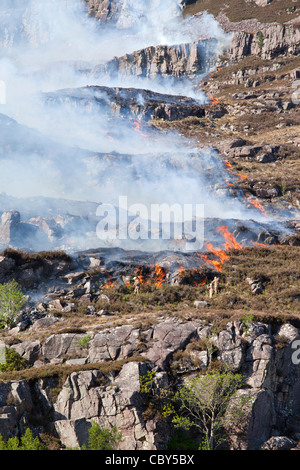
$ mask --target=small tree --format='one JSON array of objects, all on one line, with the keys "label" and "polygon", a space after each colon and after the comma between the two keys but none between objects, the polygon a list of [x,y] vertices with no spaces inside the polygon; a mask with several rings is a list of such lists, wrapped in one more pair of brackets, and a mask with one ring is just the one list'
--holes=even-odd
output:
[{"label": "small tree", "polygon": [[39,441],[38,437],[34,437],[32,432],[28,427],[25,432],[19,440],[18,437],[11,437],[6,442],[0,434],[0,450],[45,450],[45,446]]},{"label": "small tree", "polygon": [[260,51],[261,53],[264,43],[264,37],[262,31],[258,31],[257,36],[257,43]]},{"label": "small tree", "polygon": [[[177,404],[178,411],[173,414],[172,422],[176,427],[188,430],[193,427],[197,427],[204,436],[200,449],[215,449],[222,441],[221,434],[227,423],[236,420],[241,422],[241,415],[243,412],[245,397],[235,397],[234,401],[232,399],[236,392],[242,385],[242,375],[227,371],[212,370],[187,382],[187,384],[179,389],[174,398],[175,409]],[[226,413],[229,408],[231,402],[230,413]]]},{"label": "small tree", "polygon": [[115,426],[111,429],[102,429],[98,423],[93,423],[90,429],[89,429],[88,450],[115,450],[118,446],[122,438],[122,434],[118,432]]},{"label": "small tree", "polygon": [[24,358],[16,352],[13,348],[9,348],[5,347],[5,359],[4,363],[0,363],[0,372],[23,370],[30,367],[28,363],[25,358]]},{"label": "small tree", "polygon": [[4,322],[7,327],[12,327],[20,311],[24,306],[26,302],[26,298],[21,291],[17,282],[14,280],[5,284],[0,284],[0,320]]}]

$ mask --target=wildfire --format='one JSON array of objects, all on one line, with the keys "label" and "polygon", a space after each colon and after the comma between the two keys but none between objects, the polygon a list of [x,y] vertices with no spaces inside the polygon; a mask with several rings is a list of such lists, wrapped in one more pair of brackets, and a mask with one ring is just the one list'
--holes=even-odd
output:
[{"label": "wildfire", "polygon": [[217,98],[216,98],[212,95],[210,95],[211,105],[214,106],[218,104],[219,104],[220,100]]},{"label": "wildfire", "polygon": [[209,264],[214,267],[217,271],[221,272],[222,270],[222,263],[220,261],[214,260],[209,259],[207,255],[205,254],[198,254],[198,256],[200,256],[205,263]]},{"label": "wildfire", "polygon": [[249,200],[249,203],[259,210],[266,218],[267,216],[267,214],[265,210],[261,204],[258,200],[252,198],[250,194],[247,193],[246,196]]},{"label": "wildfire", "polygon": [[141,124],[140,120],[137,120],[133,122],[134,127],[136,131],[140,133],[142,136],[146,138],[147,136],[148,138],[148,135],[141,132]]},{"label": "wildfire", "polygon": [[206,285],[207,283],[207,278],[205,277],[202,282],[198,283],[195,281],[193,281],[193,282],[196,287],[200,287]]},{"label": "wildfire", "polygon": [[145,275],[142,268],[138,269],[136,277],[138,281],[141,285],[150,284],[153,280],[155,287],[161,287],[161,286],[166,280],[166,273],[164,269],[158,265],[154,265],[156,267],[152,266],[152,269],[154,269],[154,272],[150,280],[149,278],[150,274]]},{"label": "wildfire", "polygon": [[236,249],[243,249],[243,248],[235,239],[232,233],[230,233],[227,226],[225,225],[223,226],[218,227],[217,231],[222,234],[222,235],[226,241],[225,244],[225,250]]},{"label": "wildfire", "polygon": [[222,67],[219,67],[218,69],[210,74],[210,77],[212,77],[217,74],[222,70]]},{"label": "wildfire", "polygon": [[229,232],[228,227],[224,225],[225,226],[221,226],[216,230],[225,238],[224,250],[220,249],[217,249],[213,247],[212,243],[206,241],[206,247],[209,252],[214,255],[218,259],[210,259],[207,254],[198,253],[198,256],[201,257],[204,262],[214,267],[217,271],[221,272],[224,262],[230,259],[230,257],[226,251],[230,251],[232,249],[241,249],[243,248],[235,239],[232,233]]},{"label": "wildfire", "polygon": [[164,269],[157,265],[155,267],[155,273],[153,279],[156,287],[160,287],[165,281],[166,279],[166,274],[164,270]]},{"label": "wildfire", "polygon": [[108,276],[108,278],[107,282],[103,287],[108,290],[108,289],[112,289],[114,287],[114,283],[111,280],[110,276]]},{"label": "wildfire", "polygon": [[[206,285],[207,283],[207,276],[206,278],[205,274],[203,278],[203,273],[199,272],[196,268],[193,268],[194,274],[198,279],[200,277],[201,280],[198,282],[195,280],[192,281],[194,286],[196,287],[200,287]],[[180,275],[187,270],[182,266],[181,265],[178,269],[178,271]]]},{"label": "wildfire", "polygon": [[257,242],[251,241],[252,244],[256,246],[262,247],[266,247],[267,245]]},{"label": "wildfire", "polygon": [[215,249],[211,243],[207,241],[206,246],[208,250],[209,251],[214,254],[220,259],[221,263],[222,263],[225,261],[230,259],[229,255],[223,250],[219,249]]},{"label": "wildfire", "polygon": [[[249,176],[244,174],[239,174],[233,173],[230,169],[233,167],[231,163],[227,160],[225,161],[225,165],[227,168],[229,173],[238,178],[242,181],[243,181],[248,178],[249,178]],[[226,183],[229,185],[233,186],[233,184]]]},{"label": "wildfire", "polygon": [[242,181],[248,178],[249,178],[249,176],[244,174],[237,174],[236,176],[240,178],[241,180]]},{"label": "wildfire", "polygon": [[137,272],[137,278],[140,283],[140,284],[145,285],[143,284],[148,284],[149,281],[147,280],[146,279],[142,271],[142,269],[138,269]]}]

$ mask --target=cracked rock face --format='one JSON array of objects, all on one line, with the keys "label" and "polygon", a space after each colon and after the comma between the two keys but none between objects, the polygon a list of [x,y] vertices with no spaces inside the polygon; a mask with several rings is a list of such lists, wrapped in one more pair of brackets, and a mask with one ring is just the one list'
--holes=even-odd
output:
[{"label": "cracked rock face", "polygon": [[258,33],[235,32],[233,36],[231,50],[231,56],[233,60],[237,61],[249,55],[253,55],[260,56],[265,59],[275,59],[279,54],[296,55],[299,53],[299,48],[300,34],[299,29],[291,25],[287,26],[278,25],[266,25],[261,29],[262,37],[262,41],[260,44]]},{"label": "cracked rock face", "polygon": [[[131,10],[130,5],[130,1],[126,0],[85,0],[87,4],[89,12],[92,16],[96,17],[100,22],[104,23],[108,22],[112,22],[116,23],[116,28],[127,28],[132,25],[133,19]],[[188,3],[188,1],[182,0],[178,0],[177,4],[174,8],[175,11],[181,12],[184,5]]]},{"label": "cracked rock face", "polygon": [[111,60],[104,65],[97,66],[93,71],[93,75],[97,77],[102,75],[106,76],[115,77],[115,76],[145,78],[153,79],[159,77],[193,78],[198,74],[204,73],[213,68],[218,60],[218,55],[216,52],[216,40],[202,40],[192,43],[183,44],[172,46],[166,46],[162,45],[149,47]]},{"label": "cracked rock face", "polygon": [[89,428],[92,422],[97,422],[101,426],[107,428],[114,426],[121,432],[123,437],[120,449],[129,450],[152,450],[157,449],[155,444],[156,436],[156,423],[152,422],[145,423],[142,417],[142,400],[139,394],[140,388],[140,375],[146,372],[146,366],[141,363],[129,363],[124,365],[119,375],[115,379],[112,386],[106,387],[99,385],[102,374],[98,371],[88,371],[71,374],[64,385],[55,405],[55,428],[66,446],[76,447],[86,443]]},{"label": "cracked rock face", "polygon": [[[300,373],[297,365],[292,363],[293,342],[300,338],[299,329],[287,323],[279,327],[276,333],[271,332],[269,325],[262,323],[245,324],[237,321],[228,323],[227,327],[216,333],[210,330],[210,326],[203,326],[201,322],[169,322],[165,320],[142,332],[130,324],[93,334],[86,348],[79,347],[83,334],[58,334],[50,336],[43,341],[24,342],[13,346],[20,354],[37,366],[46,363],[84,364],[120,360],[125,361],[118,372],[112,371],[104,375],[101,371],[93,368],[71,373],[67,378],[57,398],[53,399],[51,389],[57,387],[57,379],[40,379],[30,386],[25,380],[0,383],[1,412],[0,417],[0,427],[9,436],[33,413],[40,417],[47,414],[63,444],[68,447],[78,447],[86,443],[91,422],[97,422],[102,428],[116,426],[123,436],[121,448],[131,450],[157,450],[166,448],[170,433],[167,424],[156,417],[144,417],[144,401],[140,391],[140,379],[150,370],[155,371],[153,394],[169,387],[168,371],[176,364],[178,384],[208,367],[213,358],[209,350],[198,351],[196,342],[205,340],[214,346],[214,357],[229,365],[231,369],[243,373],[247,387],[238,392],[251,398],[247,421],[247,429],[236,431],[231,440],[231,449],[257,449],[273,436],[279,435],[284,436],[288,428],[295,437],[299,432],[299,399]],[[145,342],[142,354],[147,362],[133,359],[139,355],[141,341]],[[78,359],[68,360],[68,356],[82,357],[83,362]],[[36,408],[33,403],[40,403]]]}]

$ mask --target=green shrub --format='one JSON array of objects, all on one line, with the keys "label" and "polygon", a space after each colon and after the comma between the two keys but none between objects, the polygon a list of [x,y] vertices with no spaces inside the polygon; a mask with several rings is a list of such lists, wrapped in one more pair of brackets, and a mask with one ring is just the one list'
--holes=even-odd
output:
[{"label": "green shrub", "polygon": [[26,302],[26,298],[20,289],[17,282],[14,280],[5,284],[0,284],[0,320],[4,322],[8,327],[12,327],[20,311],[24,306]]},{"label": "green shrub", "polygon": [[32,431],[28,427],[25,432],[21,438],[15,437],[11,437],[6,442],[0,434],[0,450],[45,450],[45,447],[42,445],[37,437],[34,438]]},{"label": "green shrub", "polygon": [[98,423],[93,423],[89,430],[89,434],[88,445],[87,450],[115,450],[118,446],[122,438],[121,433],[117,432],[116,426],[111,429],[104,429],[100,427]]},{"label": "green shrub", "polygon": [[258,46],[260,50],[261,51],[263,47],[264,41],[264,37],[262,31],[259,31],[257,34]]},{"label": "green shrub", "polygon": [[82,348],[86,348],[88,347],[91,340],[91,336],[90,335],[86,335],[88,336],[85,336],[81,338],[77,341],[77,344]]},{"label": "green shrub", "polygon": [[5,362],[4,364],[0,364],[0,372],[15,371],[23,370],[29,367],[27,361],[21,356],[12,348],[6,348],[5,353]]}]

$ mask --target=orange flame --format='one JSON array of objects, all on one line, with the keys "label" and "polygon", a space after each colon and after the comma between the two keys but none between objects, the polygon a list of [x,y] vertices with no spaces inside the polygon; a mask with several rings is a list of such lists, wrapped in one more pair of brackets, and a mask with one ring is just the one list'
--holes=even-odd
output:
[{"label": "orange flame", "polygon": [[213,106],[217,105],[220,101],[217,97],[216,99],[213,95],[210,95],[210,97],[211,103],[209,103]]},{"label": "orange flame", "polygon": [[252,244],[256,246],[262,247],[266,247],[267,245],[257,242],[251,241]]},{"label": "orange flame", "polygon": [[205,277],[202,282],[198,283],[195,281],[193,281],[193,282],[196,287],[200,287],[206,285],[207,283],[207,278]]},{"label": "orange flame", "polygon": [[107,282],[103,287],[108,290],[108,289],[112,289],[114,287],[114,283],[111,280],[109,275],[108,278]]},{"label": "orange flame", "polygon": [[222,270],[222,263],[220,261],[214,260],[209,259],[207,255],[205,254],[198,254],[198,256],[200,256],[205,263],[209,264],[214,267],[217,271],[221,272]]},{"label": "orange flame", "polygon": [[143,284],[148,284],[148,282],[145,278],[142,272],[142,269],[138,269],[137,274],[137,279],[139,280],[140,284],[145,285]]},{"label": "orange flame", "polygon": [[242,181],[248,178],[249,178],[249,176],[244,174],[236,174],[232,172],[229,168],[232,168],[232,164],[228,161],[226,159],[225,164],[225,165],[228,169],[228,172],[233,175],[237,178],[238,178]]},{"label": "orange flame", "polygon": [[133,122],[134,126],[136,131],[140,133],[143,137],[148,137],[148,135],[141,132],[141,124],[140,120],[137,120]]},{"label": "orange flame", "polygon": [[215,249],[211,243],[207,241],[206,246],[208,250],[209,251],[214,254],[220,259],[221,263],[222,263],[225,261],[230,259],[229,255],[223,250],[219,249]]},{"label": "orange flame", "polygon": [[[209,252],[214,255],[219,259],[217,260],[213,260],[208,257],[208,255],[204,254],[197,253],[198,256],[202,258],[202,260],[208,264],[212,265],[217,271],[221,272],[223,267],[224,262],[230,259],[230,257],[225,251],[221,249],[217,249],[213,247],[212,243],[206,241],[206,247]],[[225,240],[224,248],[228,251],[232,249],[244,249],[235,239],[232,233],[229,232],[228,228],[226,225],[218,227],[217,231],[222,234]]]},{"label": "orange flame", "polygon": [[267,216],[267,214],[265,210],[259,201],[255,199],[254,200],[248,192],[246,195],[246,196],[249,200],[249,203],[259,210],[266,218]]},{"label": "orange flame", "polygon": [[240,178],[242,181],[248,178],[249,178],[249,176],[244,174],[237,174],[236,176]]},{"label": "orange flame", "polygon": [[209,77],[212,77],[217,74],[222,70],[222,67],[220,67],[209,75],[211,76]]},{"label": "orange flame", "polygon": [[254,200],[250,200],[249,202],[256,208],[265,216],[267,216],[266,212],[265,210],[259,202],[260,201]]},{"label": "orange flame", "polygon": [[224,262],[225,261],[230,259],[229,255],[223,250],[214,248],[211,242],[206,242],[206,247],[208,251],[216,256],[219,260],[213,260],[209,259],[207,255],[203,254],[200,255],[203,260],[208,264],[212,265],[217,271],[221,272],[222,270],[222,266]]},{"label": "orange flame", "polygon": [[228,231],[228,227],[225,225],[223,226],[218,227],[217,231],[222,234],[226,241],[225,244],[225,250],[236,249],[243,249],[243,248],[235,239],[233,235],[233,234]]},{"label": "orange flame", "polygon": [[164,270],[160,266],[156,265],[155,268],[155,273],[154,278],[153,276],[154,282],[156,287],[161,287],[161,286],[166,280],[166,274]]}]

